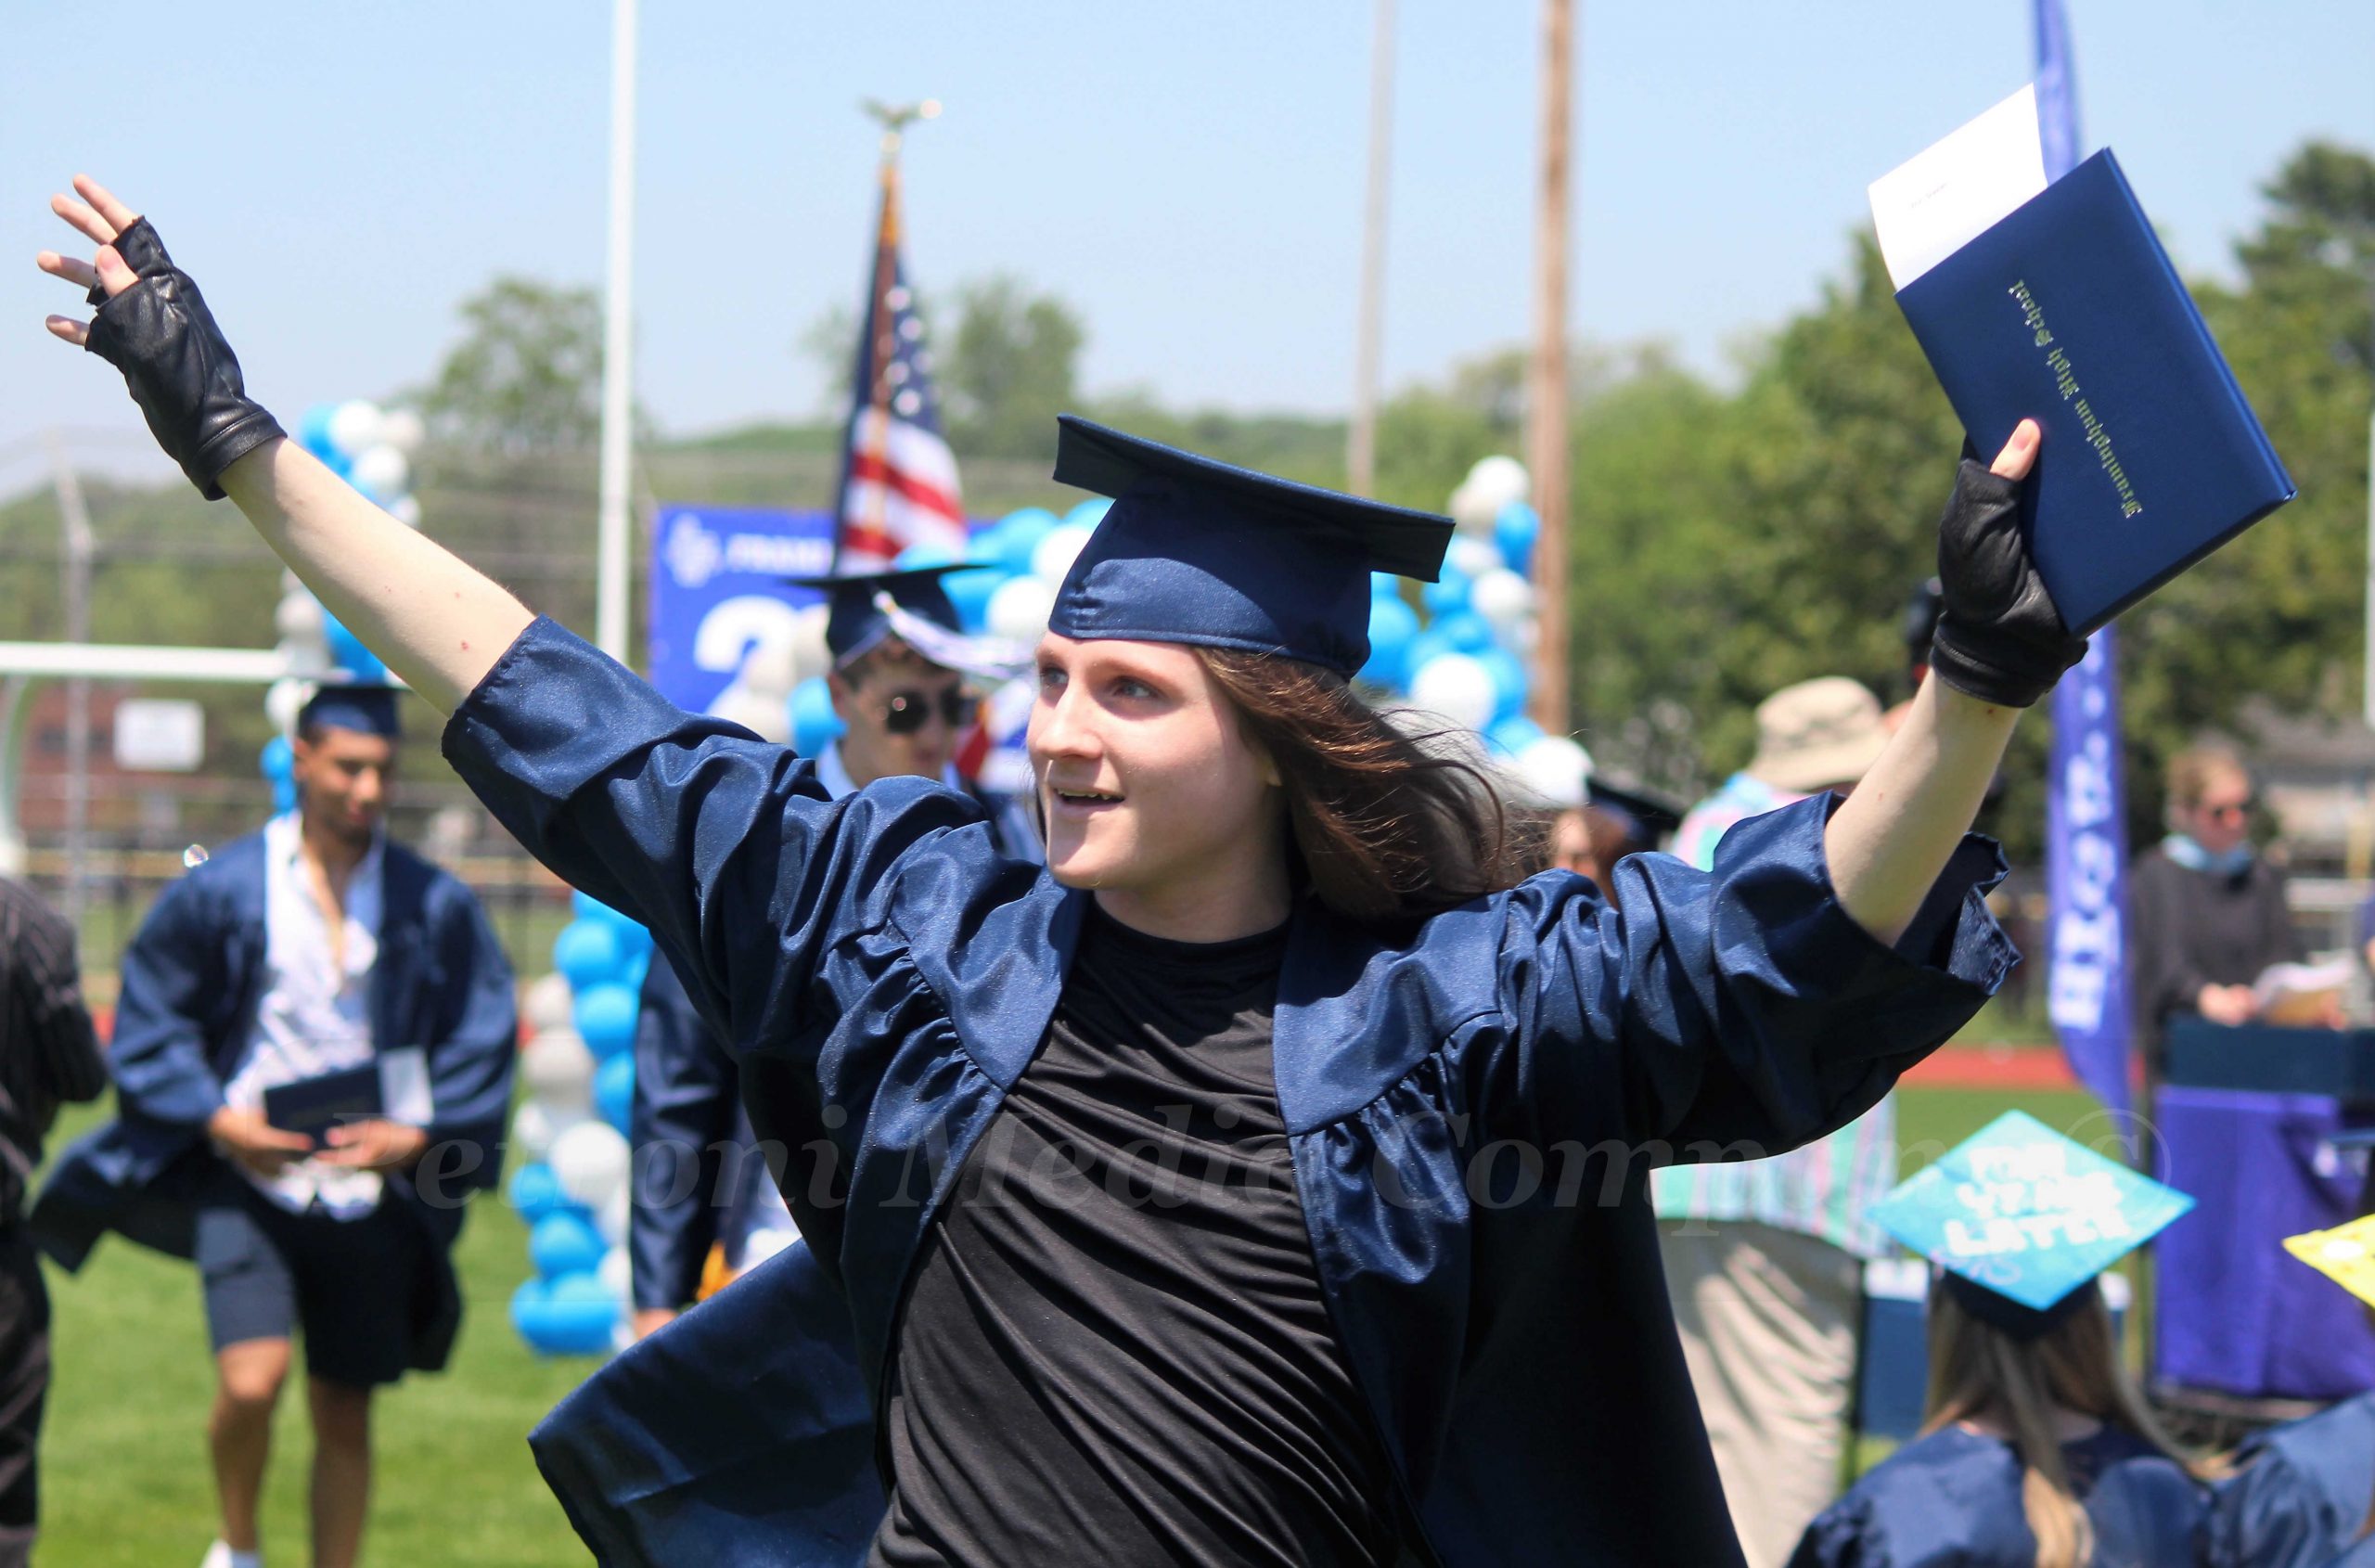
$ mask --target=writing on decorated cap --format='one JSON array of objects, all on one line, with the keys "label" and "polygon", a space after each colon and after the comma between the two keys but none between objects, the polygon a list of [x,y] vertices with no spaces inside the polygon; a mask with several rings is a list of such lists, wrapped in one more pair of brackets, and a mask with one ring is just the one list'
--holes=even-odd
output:
[{"label": "writing on decorated cap", "polygon": [[2080,1289],[2194,1206],[2193,1199],[2067,1138],[2022,1112],[2008,1112],[1897,1188],[1871,1211],[1873,1221],[1944,1271],[1958,1300],[1983,1318],[2019,1333],[2038,1333],[2067,1311]]}]

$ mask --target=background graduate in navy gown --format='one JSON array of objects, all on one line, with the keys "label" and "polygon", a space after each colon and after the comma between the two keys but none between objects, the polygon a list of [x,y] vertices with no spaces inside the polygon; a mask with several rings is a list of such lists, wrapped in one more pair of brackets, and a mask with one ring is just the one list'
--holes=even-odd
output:
[{"label": "background graduate in navy gown", "polygon": [[[2079,1280],[2042,1308],[2013,1299],[1979,1278],[1998,1258],[1947,1258],[1929,1298],[1929,1410],[1922,1434],[1875,1467],[1805,1530],[1790,1568],[2192,1568],[2211,1477],[2218,1472],[2180,1453],[2161,1431],[2121,1364],[2115,1330],[2098,1280],[2100,1272],[2182,1211],[2156,1182],[2122,1172],[2115,1225],[2065,1225],[2060,1235],[2105,1233],[2119,1240],[2054,1241],[2028,1250],[2023,1265]],[[1907,1195],[1938,1185],[1925,1171],[1876,1209],[1875,1217],[1919,1252],[1932,1249],[1933,1213]],[[2070,1145],[2059,1135],[2035,1127],[2039,1144]],[[2041,1228],[2051,1236],[2061,1215],[2045,1213]],[[1984,1227],[1966,1214],[1960,1220],[1973,1233]]]},{"label": "background graduate in navy gown", "polygon": [[[771,1096],[745,1097],[734,1058],[706,1025],[665,958],[656,954],[642,987],[629,1139],[635,1151],[635,1190],[627,1234],[636,1335],[652,1333],[690,1304],[790,1242],[798,1231],[776,1183],[786,1148],[780,1129],[754,1129],[752,1115],[764,1119]],[[958,667],[934,661],[933,652],[962,664],[977,651],[940,581],[948,568],[797,580],[828,594],[828,688],[846,732],[817,757],[819,779],[836,800],[885,777],[915,776],[969,790],[983,803],[1004,854],[1036,859],[1037,842],[1024,814],[979,791],[954,770],[955,750],[976,708],[967,679],[1010,676],[1012,670]],[[894,616],[916,640],[900,635]]]}]

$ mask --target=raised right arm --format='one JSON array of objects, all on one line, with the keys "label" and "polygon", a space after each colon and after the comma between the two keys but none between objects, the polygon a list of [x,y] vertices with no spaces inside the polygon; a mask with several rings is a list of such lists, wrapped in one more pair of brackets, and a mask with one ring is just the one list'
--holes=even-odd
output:
[{"label": "raised right arm", "polygon": [[153,228],[96,182],[78,175],[80,200],[56,197],[52,209],[98,247],[91,262],[45,251],[36,260],[42,270],[106,297],[91,323],[56,315],[47,321],[53,335],[102,355],[120,368],[159,442],[206,495],[228,494],[271,547],[333,614],[440,713],[450,713],[534,618],[507,590],[377,507],[284,435],[268,413],[246,397],[238,364],[192,281],[173,265]]}]

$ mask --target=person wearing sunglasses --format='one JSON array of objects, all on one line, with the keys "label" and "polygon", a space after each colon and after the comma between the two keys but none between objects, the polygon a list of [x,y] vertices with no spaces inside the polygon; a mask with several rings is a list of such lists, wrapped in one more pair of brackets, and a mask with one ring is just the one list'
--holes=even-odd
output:
[{"label": "person wearing sunglasses", "polygon": [[[746,1089],[744,1074],[700,1017],[665,958],[656,954],[643,985],[629,1134],[638,1172],[628,1234],[635,1330],[640,1338],[796,1240],[799,1232],[769,1167],[782,1165],[786,1141],[768,1122],[769,1096]],[[976,721],[978,703],[967,679],[1003,673],[982,661],[992,650],[966,636],[941,580],[951,568],[793,579],[790,585],[824,592],[828,604],[828,688],[846,733],[817,756],[818,779],[837,801],[878,780],[911,775],[966,790],[983,804],[1002,853],[1032,861],[1039,858],[1036,832],[1023,811],[963,779],[953,765],[960,738]]]},{"label": "person wearing sunglasses", "polygon": [[2172,1016],[2192,1013],[2221,1024],[2244,1024],[2256,1014],[2252,983],[2272,964],[2302,959],[2303,947],[2288,914],[2283,873],[2255,852],[2250,836],[2251,778],[2241,758],[2222,747],[2196,747],[2174,754],[2167,769],[2167,837],[2138,859],[2131,875],[2132,935],[2130,952],[2133,996],[2149,1061],[2157,1075],[2163,1031]]}]

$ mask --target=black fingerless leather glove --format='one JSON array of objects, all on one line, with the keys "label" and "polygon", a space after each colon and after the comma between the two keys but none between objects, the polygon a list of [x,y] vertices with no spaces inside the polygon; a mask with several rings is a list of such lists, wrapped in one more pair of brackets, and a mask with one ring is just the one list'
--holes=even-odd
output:
[{"label": "black fingerless leather glove", "polygon": [[192,279],[173,266],[153,228],[144,217],[119,235],[113,248],[141,281],[100,302],[84,346],[120,369],[155,439],[209,501],[223,498],[219,477],[238,457],[285,432],[268,411],[246,396],[238,365]]},{"label": "black fingerless leather glove", "polygon": [[1929,663],[1932,674],[1956,688],[1990,704],[2020,708],[2033,706],[2086,650],[2086,641],[2067,630],[2036,570],[2020,529],[2021,482],[1997,476],[1969,454],[1959,464],[1956,483],[1940,526],[1939,566],[1943,602]]}]

